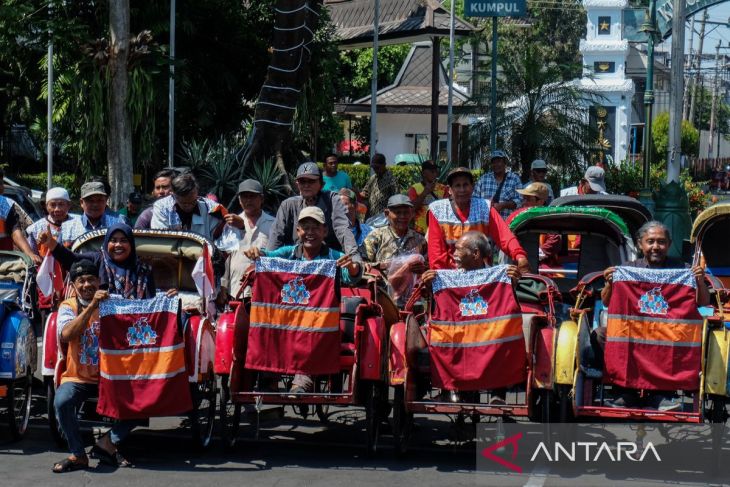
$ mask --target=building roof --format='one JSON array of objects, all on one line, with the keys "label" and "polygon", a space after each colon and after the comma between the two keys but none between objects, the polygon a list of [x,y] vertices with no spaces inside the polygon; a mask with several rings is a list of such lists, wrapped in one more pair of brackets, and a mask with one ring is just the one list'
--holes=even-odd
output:
[{"label": "building roof", "polygon": [[[431,109],[432,53],[432,42],[418,42],[413,45],[402,66],[393,84],[378,91],[377,102],[378,113],[430,113]],[[335,106],[338,112],[370,112],[371,96],[368,95],[349,104],[339,104]],[[440,84],[439,101],[440,111],[445,111],[448,103],[448,76],[443,64],[439,63]],[[453,103],[454,107],[460,107],[466,105],[469,99],[468,95],[463,91],[455,86]]]},{"label": "building roof", "polygon": [[[382,44],[405,43],[426,40],[434,36],[449,36],[450,13],[435,0],[380,0],[380,28],[379,39]],[[371,46],[373,40],[374,0],[324,0],[324,5],[329,11],[331,21],[335,26],[340,48],[348,49]],[[476,30],[474,26],[456,16],[455,23],[455,32],[457,36],[465,36]]]}]

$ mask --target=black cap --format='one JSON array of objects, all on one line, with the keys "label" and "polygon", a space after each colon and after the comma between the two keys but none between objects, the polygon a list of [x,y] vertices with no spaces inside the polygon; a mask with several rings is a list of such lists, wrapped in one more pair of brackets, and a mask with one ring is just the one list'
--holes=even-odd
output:
[{"label": "black cap", "polygon": [[129,194],[128,199],[130,203],[137,204],[137,205],[142,204],[143,200],[142,196],[139,192],[135,191]]},{"label": "black cap", "polygon": [[72,282],[80,276],[89,275],[98,276],[99,272],[98,266],[92,261],[88,259],[81,259],[81,260],[74,262],[71,267],[69,272]]},{"label": "black cap", "polygon": [[453,169],[448,173],[447,178],[447,183],[450,185],[454,177],[458,175],[463,175],[468,176],[472,183],[474,182],[474,176],[470,169],[465,167],[458,167]]}]

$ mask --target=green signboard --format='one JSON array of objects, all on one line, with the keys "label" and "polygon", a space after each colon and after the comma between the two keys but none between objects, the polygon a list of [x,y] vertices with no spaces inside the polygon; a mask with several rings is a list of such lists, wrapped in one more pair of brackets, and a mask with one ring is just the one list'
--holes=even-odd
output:
[{"label": "green signboard", "polygon": [[526,6],[527,0],[464,0],[464,12],[466,17],[524,17],[526,14]]}]

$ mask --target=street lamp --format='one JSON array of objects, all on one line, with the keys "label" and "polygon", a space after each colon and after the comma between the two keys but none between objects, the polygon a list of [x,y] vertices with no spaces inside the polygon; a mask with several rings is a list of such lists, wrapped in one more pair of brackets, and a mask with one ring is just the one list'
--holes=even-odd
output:
[{"label": "street lamp", "polygon": [[643,144],[644,146],[643,150],[644,154],[643,161],[643,187],[640,193],[640,201],[648,208],[652,210],[654,206],[650,184],[650,174],[652,158],[652,152],[651,139],[654,97],[653,81],[654,69],[654,46],[656,38],[658,34],[656,22],[657,11],[656,4],[656,0],[650,0],[649,9],[645,17],[645,21],[640,28],[639,31],[647,34],[647,71],[644,96],[645,114],[645,127]]}]

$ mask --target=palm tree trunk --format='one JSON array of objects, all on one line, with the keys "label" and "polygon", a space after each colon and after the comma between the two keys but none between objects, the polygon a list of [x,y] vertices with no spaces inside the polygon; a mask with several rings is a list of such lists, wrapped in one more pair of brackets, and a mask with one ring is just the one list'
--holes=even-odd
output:
[{"label": "palm tree trunk", "polygon": [[126,201],[126,197],[133,188],[133,158],[131,125],[127,105],[129,93],[128,87],[129,83],[127,66],[129,53],[130,39],[130,13],[129,0],[116,0],[109,3],[110,12],[109,21],[111,35],[110,56],[108,67],[110,96],[109,117],[107,128],[107,152],[108,176],[112,191],[111,198],[109,203],[112,208],[120,208]]},{"label": "palm tree trunk", "polygon": [[271,50],[272,54],[266,78],[260,92],[255,111],[253,132],[244,151],[242,162],[242,171],[251,163],[262,161],[272,156],[281,161],[291,138],[291,132],[296,106],[301,96],[304,83],[307,78],[310,64],[310,54],[309,47],[319,22],[319,11],[323,0],[277,0],[275,4],[275,16],[273,41]]}]

